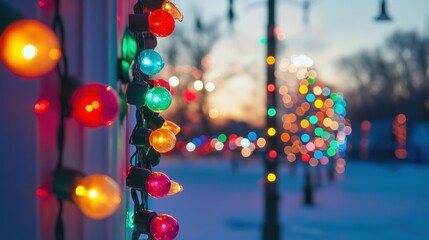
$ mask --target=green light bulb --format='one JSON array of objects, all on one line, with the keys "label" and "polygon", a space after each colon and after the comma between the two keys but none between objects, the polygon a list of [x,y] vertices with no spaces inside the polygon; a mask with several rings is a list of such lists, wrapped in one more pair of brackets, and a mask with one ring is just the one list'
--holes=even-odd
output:
[{"label": "green light bulb", "polygon": [[267,112],[268,116],[271,116],[272,117],[276,115],[276,110],[273,108],[269,108]]},{"label": "green light bulb", "polygon": [[315,79],[313,78],[309,78],[311,77],[307,78],[308,83],[311,85],[315,83]]},{"label": "green light bulb", "polygon": [[148,90],[145,99],[146,104],[149,109],[155,112],[162,112],[169,108],[169,105],[170,107],[172,101],[172,97],[170,93],[167,89],[163,87],[158,86]]},{"label": "green light bulb", "polygon": [[218,141],[223,142],[221,143],[225,143],[227,140],[227,136],[224,134],[220,134],[218,137]]},{"label": "green light bulb", "polygon": [[130,211],[128,213],[127,211],[127,216],[126,223],[127,227],[131,228],[129,229],[133,229],[135,228],[134,219],[134,212]]},{"label": "green light bulb", "polygon": [[332,157],[336,154],[336,150],[333,148],[328,148],[327,151],[327,155],[331,157]]},{"label": "green light bulb", "polygon": [[130,30],[128,29],[126,29],[124,35],[122,39],[121,48],[122,55],[122,59],[126,60],[129,64],[130,63],[134,60],[137,53],[137,43],[134,39]]},{"label": "green light bulb", "polygon": [[320,137],[321,135],[322,137],[323,132],[324,132],[322,128],[320,127],[316,127],[314,131],[315,135]]},{"label": "green light bulb", "polygon": [[313,116],[315,115],[309,117],[309,121],[311,124],[315,124],[319,121],[318,120],[317,116]]}]

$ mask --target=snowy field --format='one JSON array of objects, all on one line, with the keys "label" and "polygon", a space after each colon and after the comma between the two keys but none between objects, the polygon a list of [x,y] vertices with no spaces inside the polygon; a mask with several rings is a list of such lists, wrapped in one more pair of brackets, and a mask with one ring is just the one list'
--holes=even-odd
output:
[{"label": "snowy field", "polygon": [[[375,239],[380,240],[429,239],[429,165],[392,165],[353,161],[348,161],[345,174],[339,176],[335,182],[324,181],[321,187],[316,189],[315,194],[316,205],[312,207],[305,207],[301,204],[302,196],[303,177],[300,171],[293,177],[286,167],[282,167],[279,178],[281,199],[280,210],[281,211],[282,239],[304,240],[309,239]],[[170,197],[151,201],[151,209],[159,213],[167,213],[177,218],[180,225],[179,240],[261,240],[261,227],[263,220],[263,191],[261,184],[263,169],[262,164],[256,161],[240,165],[238,171],[233,172],[229,162],[212,160],[188,161],[163,157],[161,164],[154,170],[164,172],[184,186],[184,192]]]}]

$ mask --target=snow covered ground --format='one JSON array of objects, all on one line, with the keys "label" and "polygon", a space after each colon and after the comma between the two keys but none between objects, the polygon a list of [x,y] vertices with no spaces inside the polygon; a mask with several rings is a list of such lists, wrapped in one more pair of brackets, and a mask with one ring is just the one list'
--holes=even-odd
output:
[{"label": "snow covered ground", "polygon": [[[280,209],[281,213],[282,239],[304,240],[309,239],[402,239],[429,239],[429,165],[390,165],[356,161],[347,161],[346,173],[333,182],[324,181],[322,187],[317,189],[315,193],[316,206],[312,207],[305,207],[301,204],[303,180],[302,172],[298,171],[297,175],[291,176],[287,168],[283,166],[279,174],[281,200]],[[184,186],[184,192],[167,198],[152,200],[150,208],[157,212],[170,214],[178,220],[180,225],[179,240],[252,240],[261,239],[261,227],[263,220],[263,190],[261,186],[261,179],[263,175],[263,165],[257,161],[240,165],[239,171],[233,172],[229,161],[211,160],[183,160],[171,158],[163,158],[161,164],[154,170],[164,172]]]}]

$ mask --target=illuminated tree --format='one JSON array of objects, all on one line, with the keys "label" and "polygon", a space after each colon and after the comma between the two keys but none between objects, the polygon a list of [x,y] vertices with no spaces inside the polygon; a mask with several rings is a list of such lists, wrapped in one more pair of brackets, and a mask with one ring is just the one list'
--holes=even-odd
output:
[{"label": "illuminated tree", "polygon": [[333,92],[330,88],[321,83],[316,80],[317,72],[313,70],[309,70],[305,64],[300,64],[295,61],[284,60],[284,65],[280,64],[282,70],[290,73],[294,73],[295,84],[284,85],[279,88],[279,92],[282,98],[285,113],[281,115],[284,131],[280,136],[281,141],[285,144],[284,152],[288,161],[294,164],[298,159],[305,164],[305,169],[304,204],[309,205],[314,204],[313,197],[313,187],[310,166],[320,169],[321,166],[331,166],[330,169],[334,169],[339,173],[344,172],[345,162],[343,158],[347,142],[346,137],[351,131],[349,124],[345,119],[346,113],[346,104],[342,94]]}]

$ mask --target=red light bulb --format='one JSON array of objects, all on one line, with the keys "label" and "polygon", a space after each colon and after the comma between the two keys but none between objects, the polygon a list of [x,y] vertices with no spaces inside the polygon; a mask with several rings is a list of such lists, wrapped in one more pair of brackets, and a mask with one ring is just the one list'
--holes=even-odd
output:
[{"label": "red light bulb", "polygon": [[175,26],[175,22],[173,17],[169,12],[164,10],[159,9],[154,11],[148,16],[149,29],[151,33],[157,37],[165,37],[171,34],[174,30]]},{"label": "red light bulb", "polygon": [[301,158],[302,158],[302,161],[307,162],[309,162],[310,158],[311,158],[309,154],[305,153],[306,154],[303,154]]},{"label": "red light bulb", "polygon": [[150,195],[156,198],[159,198],[167,196],[171,188],[171,181],[168,176],[163,173],[159,172],[153,172],[148,176],[145,184],[146,190]]},{"label": "red light bulb", "polygon": [[277,157],[277,151],[275,150],[270,150],[268,153],[269,158],[273,159]]},{"label": "red light bulb", "polygon": [[153,218],[150,224],[150,232],[153,237],[157,240],[172,240],[178,235],[179,227],[177,220],[172,217],[172,216],[166,214],[162,214]]},{"label": "red light bulb", "polygon": [[268,84],[267,87],[267,91],[272,93],[273,92],[274,92],[276,88],[274,84]]},{"label": "red light bulb", "polygon": [[73,116],[80,122],[89,127],[97,127],[111,125],[118,115],[120,107],[119,104],[119,97],[115,90],[111,87],[100,83],[93,83],[84,85],[79,88],[72,94],[71,101]]},{"label": "red light bulb", "polygon": [[160,86],[165,88],[169,91],[171,91],[170,85],[168,81],[161,79],[157,79],[153,80],[153,87]]},{"label": "red light bulb", "polygon": [[45,100],[40,100],[36,102],[34,106],[34,110],[36,114],[42,114],[46,112],[49,108],[49,101]]},{"label": "red light bulb", "polygon": [[195,101],[198,97],[197,93],[191,90],[186,89],[183,93],[183,97],[187,102],[191,102]]}]

